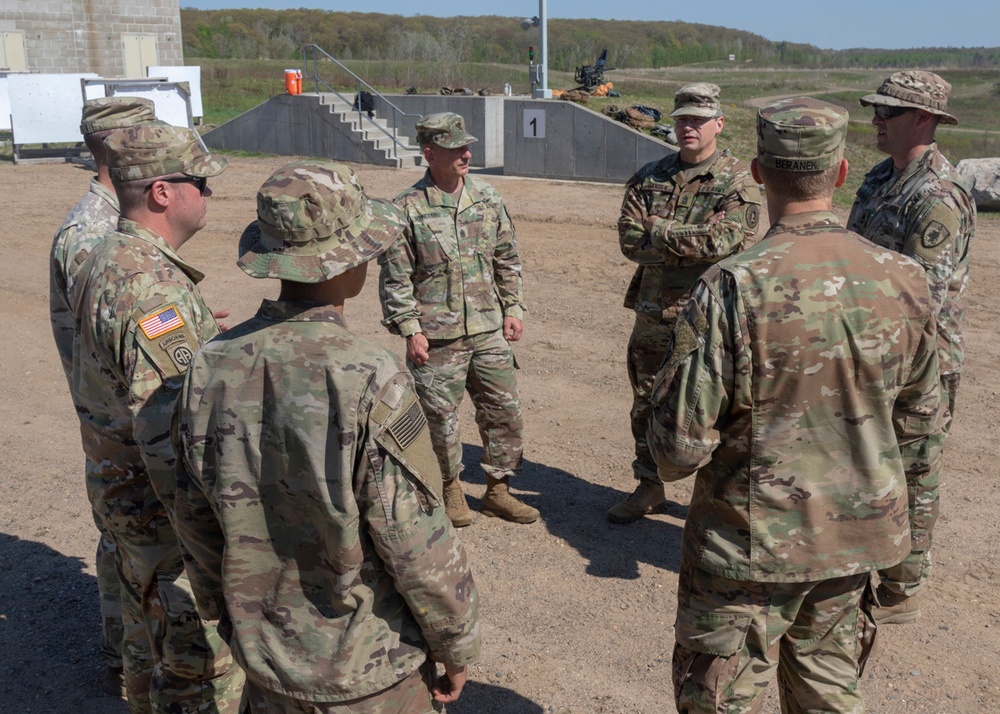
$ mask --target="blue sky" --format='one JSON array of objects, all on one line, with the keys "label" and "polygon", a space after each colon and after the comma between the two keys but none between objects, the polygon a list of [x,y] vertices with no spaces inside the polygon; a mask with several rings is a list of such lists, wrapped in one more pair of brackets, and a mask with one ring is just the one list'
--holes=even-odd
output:
[{"label": "blue sky", "polygon": [[[775,41],[803,42],[830,49],[861,47],[878,48],[903,48],[937,46],[966,47],[1000,47],[1000,0],[881,0],[798,0],[794,3],[766,0],[713,0],[682,4],[659,0],[629,0],[622,2],[603,0],[547,0],[548,18],[587,18],[634,20],[675,20],[728,27],[749,31]],[[518,0],[502,2],[462,2],[439,0],[344,0],[333,2],[311,0],[180,0],[180,6],[201,9],[260,7],[275,9],[308,7],[339,11],[375,12],[406,15],[421,14],[440,16],[470,15],[532,16],[538,13],[538,0]]]}]

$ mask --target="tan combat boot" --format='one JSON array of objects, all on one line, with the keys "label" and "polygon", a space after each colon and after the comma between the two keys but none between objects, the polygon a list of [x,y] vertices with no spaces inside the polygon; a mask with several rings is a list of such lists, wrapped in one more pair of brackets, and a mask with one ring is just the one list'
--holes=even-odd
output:
[{"label": "tan combat boot", "polygon": [[915,622],[920,617],[920,607],[917,595],[909,596],[894,593],[880,586],[876,589],[876,603],[871,609],[872,617],[878,625],[897,624],[909,624]]},{"label": "tan combat boot", "polygon": [[499,517],[512,522],[525,524],[535,522],[539,517],[539,511],[523,503],[510,493],[508,483],[509,475],[499,479],[487,476],[487,490],[484,496],[481,509],[482,514],[489,517]]},{"label": "tan combat boot", "polygon": [[622,524],[632,523],[652,512],[666,501],[664,483],[644,479],[640,479],[635,491],[624,500],[613,506],[607,513],[607,518],[610,522]]},{"label": "tan combat boot", "polygon": [[458,478],[454,478],[443,482],[443,494],[447,516],[455,528],[465,527],[471,525],[473,518],[472,513],[468,506]]}]

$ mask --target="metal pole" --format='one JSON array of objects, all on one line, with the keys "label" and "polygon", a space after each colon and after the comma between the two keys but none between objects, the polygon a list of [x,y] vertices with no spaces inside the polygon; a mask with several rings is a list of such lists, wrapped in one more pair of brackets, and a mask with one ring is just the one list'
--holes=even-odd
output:
[{"label": "metal pole", "polygon": [[540,58],[541,84],[540,88],[536,88],[533,93],[533,98],[552,98],[552,93],[548,86],[548,51],[547,28],[547,0],[539,0],[539,16],[540,44]]}]

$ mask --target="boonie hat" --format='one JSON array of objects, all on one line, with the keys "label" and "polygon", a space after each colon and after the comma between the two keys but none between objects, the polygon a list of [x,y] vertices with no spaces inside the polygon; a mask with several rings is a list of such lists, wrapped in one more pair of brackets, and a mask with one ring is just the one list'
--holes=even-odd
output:
[{"label": "boonie hat", "polygon": [[86,101],[83,106],[80,130],[83,135],[124,128],[151,122],[156,120],[153,101],[138,97],[115,96],[97,98]]},{"label": "boonie hat", "polygon": [[209,153],[204,148],[197,133],[190,129],[162,124],[145,124],[116,131],[107,137],[104,142],[110,175],[113,180],[126,181],[154,178],[179,173],[194,177],[212,177],[221,174],[229,164],[227,158]]},{"label": "boonie hat", "polygon": [[434,144],[449,149],[460,148],[477,141],[477,138],[466,132],[464,120],[461,115],[451,112],[443,112],[423,116],[417,121],[416,126],[417,133],[416,140],[419,145]]},{"label": "boonie hat", "polygon": [[951,90],[951,84],[933,72],[911,70],[894,73],[885,79],[875,94],[866,95],[859,100],[862,106],[884,105],[889,106],[917,108],[942,117],[941,122],[947,124],[958,124],[958,119],[947,112],[947,103]]},{"label": "boonie hat", "polygon": [[681,116],[693,116],[710,118],[722,115],[719,95],[720,87],[712,83],[700,82],[684,86],[675,93],[674,108],[670,116],[674,117]]},{"label": "boonie hat", "polygon": [[405,225],[404,217],[390,201],[368,198],[353,169],[322,158],[289,163],[275,171],[263,184],[257,194],[257,219],[245,229],[240,239],[238,264],[243,271],[256,278],[276,278],[303,283],[323,282],[377,257],[399,237]]},{"label": "boonie hat", "polygon": [[757,120],[757,160],[762,166],[779,170],[797,172],[812,172],[825,170],[839,164],[843,157],[849,118],[848,112],[841,107],[809,97],[801,97],[780,100],[759,108]]}]

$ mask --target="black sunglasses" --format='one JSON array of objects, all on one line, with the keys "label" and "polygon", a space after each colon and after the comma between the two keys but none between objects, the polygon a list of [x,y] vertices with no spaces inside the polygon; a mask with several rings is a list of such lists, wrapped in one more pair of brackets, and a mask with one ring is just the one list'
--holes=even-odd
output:
[{"label": "black sunglasses", "polygon": [[891,119],[902,115],[913,110],[913,108],[907,107],[899,107],[883,105],[877,105],[873,107],[875,116],[883,120]]},{"label": "black sunglasses", "polygon": [[[190,183],[196,186],[200,194],[204,194],[207,187],[207,177],[191,177],[185,176],[183,177],[178,177],[158,179],[156,180],[172,183]],[[146,186],[144,190],[149,190],[155,181]]]}]

